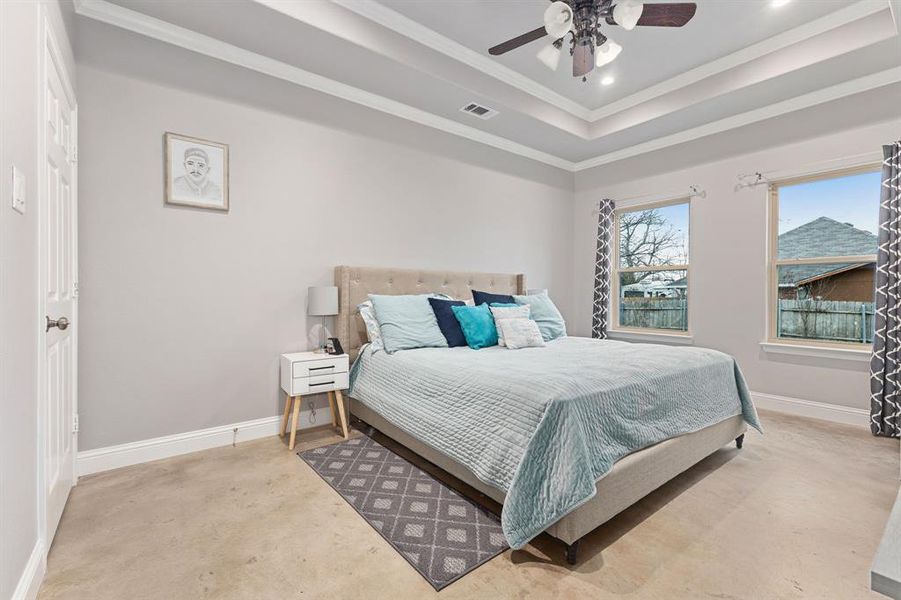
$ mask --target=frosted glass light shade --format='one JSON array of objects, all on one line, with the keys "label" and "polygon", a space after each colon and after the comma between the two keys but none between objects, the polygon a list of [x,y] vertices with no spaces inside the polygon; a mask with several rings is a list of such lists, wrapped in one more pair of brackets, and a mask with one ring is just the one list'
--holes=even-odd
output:
[{"label": "frosted glass light shade", "polygon": [[561,55],[561,51],[552,44],[549,45],[541,49],[536,56],[544,65],[553,71],[556,71],[559,65]]},{"label": "frosted glass light shade", "polygon": [[330,316],[338,314],[338,288],[334,286],[312,286],[308,288],[307,307],[307,314],[311,316]]},{"label": "frosted glass light shade", "polygon": [[615,22],[626,30],[631,30],[635,28],[642,14],[644,6],[643,3],[637,0],[623,0],[615,5],[613,11],[613,18]]},{"label": "frosted glass light shade", "polygon": [[622,50],[622,46],[612,40],[609,39],[601,45],[597,47],[595,54],[596,66],[600,67],[611,62],[619,55]]},{"label": "frosted glass light shade", "polygon": [[558,1],[549,5],[544,14],[544,19],[545,29],[548,34],[555,39],[563,38],[571,29],[573,20],[573,10],[566,2]]}]

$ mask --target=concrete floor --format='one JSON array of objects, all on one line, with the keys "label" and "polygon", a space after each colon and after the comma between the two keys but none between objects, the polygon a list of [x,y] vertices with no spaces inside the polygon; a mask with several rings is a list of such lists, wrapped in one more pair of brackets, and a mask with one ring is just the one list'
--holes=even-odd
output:
[{"label": "concrete floor", "polygon": [[[506,552],[440,592],[441,598],[712,598],[725,599],[828,598],[843,599],[881,597],[868,592],[868,569],[898,488],[898,441],[873,438],[863,429],[762,412],[767,435],[748,434],[743,450],[724,448],[584,538],[580,563],[573,569],[564,564],[561,545],[544,535],[523,551]],[[275,437],[84,477],[73,491],[49,556],[48,573],[40,593],[40,599],[361,598],[424,598],[438,595],[350,506]],[[329,432],[301,435],[301,450],[338,440]]]}]

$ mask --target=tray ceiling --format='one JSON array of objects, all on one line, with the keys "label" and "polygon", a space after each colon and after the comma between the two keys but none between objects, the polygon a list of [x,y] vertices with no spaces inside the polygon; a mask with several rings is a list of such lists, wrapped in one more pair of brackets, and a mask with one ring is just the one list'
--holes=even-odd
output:
[{"label": "tray ceiling", "polygon": [[[631,31],[607,25],[602,30],[623,46],[624,50],[614,62],[592,74],[586,83],[572,77],[564,60],[557,71],[551,71],[536,59],[536,53],[550,42],[547,38],[500,56],[490,58],[590,109],[595,109],[721,57],[824,16],[849,4],[840,0],[801,1],[777,8],[765,0],[747,1],[698,0],[697,15],[683,28],[638,27]],[[381,4],[414,21],[475,51],[485,54],[490,46],[540,26],[548,0],[529,0],[517,2],[487,2],[479,0],[382,0]],[[615,83],[609,86],[600,85],[601,75],[614,75]]]},{"label": "tray ceiling", "polygon": [[[534,56],[544,42],[537,42],[499,57],[488,56],[487,47],[539,25],[545,1],[411,0],[232,0],[228,2],[159,2],[151,0],[74,0],[75,11],[81,16],[203,54],[569,170],[588,168],[857,95],[881,103],[896,102],[901,88],[901,42],[898,19],[901,0],[794,0],[776,9],[769,0],[699,0],[697,16],[683,29],[610,30],[624,49],[616,61],[599,72],[615,76],[614,84],[602,87],[596,75],[584,83],[568,75],[564,64],[557,73],[546,69]],[[473,100],[500,112],[484,121],[459,110]],[[78,38],[75,52],[101,42],[103,29]],[[882,105],[872,107],[873,115],[885,112]]]}]

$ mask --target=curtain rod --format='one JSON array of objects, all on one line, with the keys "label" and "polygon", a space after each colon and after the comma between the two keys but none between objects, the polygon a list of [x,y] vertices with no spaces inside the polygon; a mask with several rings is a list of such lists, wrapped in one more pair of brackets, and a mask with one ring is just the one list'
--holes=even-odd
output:
[{"label": "curtain rod", "polygon": [[[706,195],[706,191],[698,185],[690,185],[687,190],[678,191],[664,194],[651,194],[639,195],[622,198],[612,198],[617,207],[624,205],[628,206],[647,203],[662,202],[684,198],[700,197],[705,199]],[[596,213],[600,210],[600,201],[595,201],[593,212]]]},{"label": "curtain rod", "polygon": [[775,171],[758,171],[737,175],[738,183],[734,186],[735,191],[760,185],[768,185],[775,181],[816,175],[830,171],[866,165],[870,163],[882,162],[882,152],[878,151],[859,154],[807,164],[794,169]]}]

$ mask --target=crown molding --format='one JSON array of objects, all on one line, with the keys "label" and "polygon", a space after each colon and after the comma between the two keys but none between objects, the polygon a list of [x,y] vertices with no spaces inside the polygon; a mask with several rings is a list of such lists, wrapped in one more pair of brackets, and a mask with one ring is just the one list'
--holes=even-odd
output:
[{"label": "crown molding", "polygon": [[568,171],[573,171],[573,162],[516,142],[355,87],[245,49],[124,7],[102,0],[74,0],[75,11],[79,15],[109,24],[167,43],[349,101],[401,118],[465,138]]},{"label": "crown molding", "polygon": [[[590,120],[591,110],[528,77],[425,26],[373,0],[332,0],[332,2],[346,9],[445,55],[461,62],[556,107],[584,120]],[[280,11],[276,0],[254,0],[254,1]]]},{"label": "crown molding", "polygon": [[76,12],[81,15],[220,60],[346,100],[388,114],[546,164],[570,172],[577,172],[684,143],[848,96],[885,86],[901,81],[901,66],[832,86],[656,139],[580,161],[574,162],[370,92],[328,78],[124,7],[102,0],[73,0]]},{"label": "crown molding", "polygon": [[889,0],[892,16],[897,31],[901,36],[901,0]]},{"label": "crown molding", "polygon": [[751,124],[835,100],[895,83],[901,82],[901,66],[848,81],[749,111],[728,117],[650,141],[575,163],[574,170],[580,171],[647,153]]}]

